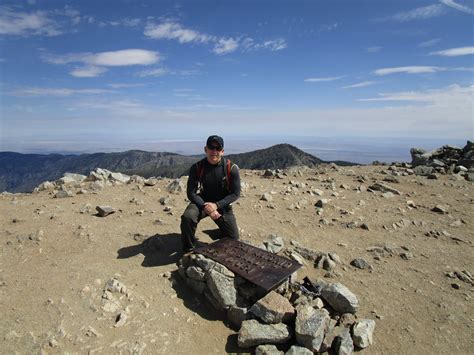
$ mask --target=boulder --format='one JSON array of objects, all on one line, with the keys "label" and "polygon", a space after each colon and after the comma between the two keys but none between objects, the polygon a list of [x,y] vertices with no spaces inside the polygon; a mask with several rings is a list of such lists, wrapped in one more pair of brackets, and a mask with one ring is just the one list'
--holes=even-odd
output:
[{"label": "boulder", "polygon": [[349,328],[343,328],[339,335],[337,336],[336,340],[335,351],[336,351],[338,355],[348,355],[353,354],[354,350],[354,346],[353,341],[351,337],[350,330]]},{"label": "boulder", "polygon": [[259,345],[255,350],[255,355],[284,355],[284,352],[279,350],[278,349],[275,345]]},{"label": "boulder", "polygon": [[332,283],[327,285],[322,289],[321,294],[322,298],[337,312],[342,313],[354,313],[358,310],[359,304],[357,297],[346,287],[340,283]]},{"label": "boulder", "polygon": [[314,353],[308,349],[304,347],[296,346],[298,345],[294,345],[290,347],[290,349],[284,354],[287,355],[311,355]]},{"label": "boulder", "polygon": [[117,181],[123,183],[128,183],[130,179],[130,176],[117,172],[112,172],[111,174],[110,172],[109,178],[110,180]]},{"label": "boulder", "polygon": [[96,206],[96,210],[97,210],[99,216],[101,217],[105,217],[115,212],[115,210],[113,207],[109,206]]},{"label": "boulder", "polygon": [[224,275],[217,271],[213,269],[207,275],[206,279],[211,293],[214,297],[222,309],[226,309],[236,304],[237,296],[237,291],[234,285],[234,278]]},{"label": "boulder", "polygon": [[318,352],[320,349],[330,320],[329,313],[326,309],[317,310],[308,305],[301,305],[296,308],[297,314],[295,324],[295,332],[297,344],[305,347],[314,352]]},{"label": "boulder", "polygon": [[291,338],[290,329],[288,326],[282,323],[276,324],[262,324],[256,320],[247,320],[243,322],[238,334],[238,347],[247,348],[263,344],[277,344],[284,343]]},{"label": "boulder", "polygon": [[167,190],[171,193],[177,194],[182,192],[185,191],[185,187],[183,183],[180,179],[176,179],[168,185]]},{"label": "boulder", "polygon": [[272,291],[266,295],[266,296],[255,303],[250,309],[252,313],[266,323],[273,324],[290,321],[295,315],[295,311],[293,307],[290,303],[288,299],[279,294],[274,291]]}]

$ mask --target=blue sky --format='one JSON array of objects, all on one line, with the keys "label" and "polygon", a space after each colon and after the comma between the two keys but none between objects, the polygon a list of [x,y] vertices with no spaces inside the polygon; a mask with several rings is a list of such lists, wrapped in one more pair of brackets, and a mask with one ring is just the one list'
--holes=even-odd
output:
[{"label": "blue sky", "polygon": [[[346,139],[439,139],[447,143],[473,139],[474,47],[473,34],[474,0],[419,0],[207,1],[4,1],[0,6],[0,150],[29,151],[107,151],[137,148],[151,150],[172,150],[179,146],[200,147],[207,136],[216,133],[236,142],[248,139],[269,142],[327,137]],[[251,149],[242,144],[233,150]]]}]

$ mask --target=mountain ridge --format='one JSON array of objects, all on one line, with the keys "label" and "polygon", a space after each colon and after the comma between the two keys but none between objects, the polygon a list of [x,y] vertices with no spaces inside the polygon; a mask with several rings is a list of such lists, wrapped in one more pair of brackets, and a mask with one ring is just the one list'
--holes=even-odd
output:
[{"label": "mountain ridge", "polygon": [[[150,152],[139,150],[127,150],[129,151],[108,153],[102,152],[76,155],[48,154],[25,154],[13,152],[0,152],[0,191],[19,192],[31,192],[40,182],[59,179],[65,172],[72,172],[86,175],[91,171],[97,168],[102,168],[130,175],[136,174],[145,177],[157,176],[170,177],[178,177],[186,174],[191,164],[204,157],[204,155],[182,155],[177,153],[163,152]],[[234,162],[242,169],[282,169],[291,166],[304,166],[313,167],[326,162],[291,145],[283,143],[266,148],[244,153],[226,155],[226,157]],[[341,162],[350,165],[353,163]]]}]

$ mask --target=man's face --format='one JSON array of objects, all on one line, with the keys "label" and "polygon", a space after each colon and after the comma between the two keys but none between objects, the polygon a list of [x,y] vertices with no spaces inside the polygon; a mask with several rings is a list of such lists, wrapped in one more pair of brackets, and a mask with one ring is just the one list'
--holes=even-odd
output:
[{"label": "man's face", "polygon": [[216,142],[212,142],[211,144],[205,147],[205,152],[207,156],[207,159],[210,164],[217,164],[221,159],[224,153],[224,149],[219,146]]}]

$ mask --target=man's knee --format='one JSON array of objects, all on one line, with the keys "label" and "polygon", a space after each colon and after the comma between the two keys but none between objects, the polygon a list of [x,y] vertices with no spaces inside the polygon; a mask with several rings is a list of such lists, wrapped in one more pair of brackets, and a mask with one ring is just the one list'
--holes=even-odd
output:
[{"label": "man's knee", "polygon": [[185,209],[181,217],[182,222],[187,222],[198,223],[199,209],[196,207],[198,206],[190,205]]}]

